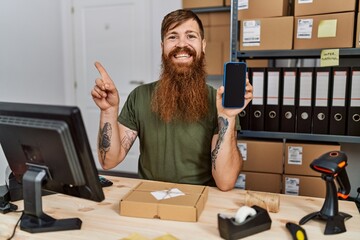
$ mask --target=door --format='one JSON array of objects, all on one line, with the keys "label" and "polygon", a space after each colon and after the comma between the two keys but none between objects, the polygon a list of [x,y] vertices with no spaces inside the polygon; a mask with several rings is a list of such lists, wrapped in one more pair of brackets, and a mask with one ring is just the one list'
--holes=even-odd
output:
[{"label": "door", "polygon": [[[94,61],[100,61],[109,73],[118,89],[120,96],[120,109],[121,109],[130,91],[138,85],[150,81],[151,73],[151,40],[150,1],[144,0],[73,0],[73,32],[74,40],[76,89],[75,91],[77,104],[81,109],[87,132],[97,166],[100,167],[98,162],[96,146],[97,144],[97,135],[99,127],[99,117],[100,113],[98,108],[93,101],[90,93],[99,74],[94,66]],[[137,166],[139,151],[139,144],[137,139],[126,158],[115,170],[127,172],[137,172]]]}]

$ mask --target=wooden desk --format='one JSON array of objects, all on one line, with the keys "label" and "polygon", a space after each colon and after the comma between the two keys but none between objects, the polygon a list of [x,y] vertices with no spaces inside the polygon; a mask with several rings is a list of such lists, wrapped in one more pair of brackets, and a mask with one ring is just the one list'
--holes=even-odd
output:
[{"label": "wooden desk", "polygon": [[[18,227],[14,239],[67,239],[99,239],[104,240],[121,239],[134,233],[138,233],[147,238],[152,239],[168,233],[180,239],[188,240],[192,239],[199,240],[221,239],[217,227],[217,214],[222,213],[234,216],[238,208],[244,204],[241,200],[245,191],[237,189],[227,192],[222,192],[215,188],[210,188],[208,200],[198,222],[183,222],[126,217],[119,215],[119,200],[134,186],[141,180],[136,179],[113,177],[109,177],[115,184],[111,187],[104,188],[106,199],[100,203],[59,194],[43,196],[43,208],[45,213],[57,219],[78,217],[83,221],[81,230],[77,230],[31,234],[23,231]],[[280,212],[270,214],[272,221],[271,229],[248,237],[245,239],[292,239],[285,226],[287,221],[296,222],[309,213],[320,210],[324,200],[319,198],[302,197],[281,195],[280,200]],[[354,216],[345,222],[347,232],[335,235],[324,235],[325,222],[311,220],[303,226],[307,233],[309,239],[360,239],[360,216],[354,202],[339,201],[339,210]],[[5,239],[11,235],[14,226],[20,217],[20,213],[9,213],[0,216],[0,239]],[[23,208],[22,200],[16,203],[19,209]]]}]

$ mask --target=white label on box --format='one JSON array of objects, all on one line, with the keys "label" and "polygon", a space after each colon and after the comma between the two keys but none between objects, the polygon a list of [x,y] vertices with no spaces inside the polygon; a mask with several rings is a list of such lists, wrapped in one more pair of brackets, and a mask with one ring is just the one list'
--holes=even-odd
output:
[{"label": "white label on box", "polygon": [[299,185],[300,179],[298,178],[294,178],[286,177],[285,180],[285,194],[292,195],[299,195]]},{"label": "white label on box", "polygon": [[304,4],[309,3],[313,3],[313,0],[298,0],[298,4]]},{"label": "white label on box", "polygon": [[288,149],[288,164],[297,165],[302,165],[302,158],[303,148],[300,146],[289,146]]},{"label": "white label on box", "polygon": [[246,20],[244,21],[243,22],[243,46],[260,46],[260,31],[261,27],[260,20]]},{"label": "white label on box", "polygon": [[245,189],[246,183],[246,175],[244,174],[240,174],[238,177],[237,182],[236,180],[235,186],[236,188]]},{"label": "white label on box", "polygon": [[248,160],[247,159],[247,143],[237,143],[237,146],[241,154],[244,161]]},{"label": "white label on box", "polygon": [[171,198],[180,196],[184,195],[186,195],[177,188],[172,188],[168,190],[156,191],[150,193],[158,200],[168,199]]},{"label": "white label on box", "polygon": [[249,0],[238,0],[238,10],[244,10],[249,8]]},{"label": "white label on box", "polygon": [[311,39],[312,35],[313,21],[313,19],[298,19],[297,37],[299,39]]}]

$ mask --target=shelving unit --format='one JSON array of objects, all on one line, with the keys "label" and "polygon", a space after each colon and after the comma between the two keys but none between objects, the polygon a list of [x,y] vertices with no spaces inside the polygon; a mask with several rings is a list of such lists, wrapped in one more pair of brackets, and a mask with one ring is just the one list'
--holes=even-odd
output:
[{"label": "shelving unit", "polygon": [[[303,50],[278,50],[248,51],[237,51],[237,58],[242,60],[249,59],[288,59],[297,58],[295,59],[304,58],[320,58],[322,49],[305,49]],[[340,57],[349,58],[360,58],[360,48],[346,48],[344,49],[339,49],[339,53]]]},{"label": "shelving unit", "polygon": [[[320,59],[322,49],[289,50],[280,50],[238,51],[238,40],[239,36],[238,31],[238,11],[237,13],[238,0],[231,0],[231,34],[230,38],[231,44],[231,61],[245,61],[249,59],[269,59],[273,60],[280,59]],[[282,139],[285,141],[288,139],[293,140],[316,141],[329,142],[352,143],[360,143],[360,137],[355,136],[310,134],[298,133],[272,132],[243,130],[238,134],[238,138],[259,138],[278,139]],[[345,48],[343,49],[339,49],[340,58],[352,59],[359,58],[360,60],[360,48]]]}]

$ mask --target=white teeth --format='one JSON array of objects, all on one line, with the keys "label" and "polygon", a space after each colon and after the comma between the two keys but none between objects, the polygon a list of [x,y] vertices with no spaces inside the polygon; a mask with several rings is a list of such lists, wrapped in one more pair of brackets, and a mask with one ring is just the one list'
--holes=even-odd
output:
[{"label": "white teeth", "polygon": [[177,58],[187,58],[191,57],[187,54],[180,54],[175,56]]}]

